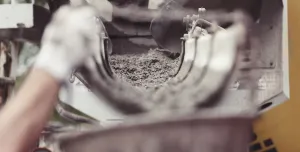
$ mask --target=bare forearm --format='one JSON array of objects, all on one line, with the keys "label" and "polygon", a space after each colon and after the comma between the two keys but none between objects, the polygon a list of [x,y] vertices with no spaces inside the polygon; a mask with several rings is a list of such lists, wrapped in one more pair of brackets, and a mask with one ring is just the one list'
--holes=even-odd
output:
[{"label": "bare forearm", "polygon": [[27,150],[29,145],[33,145],[37,140],[39,135],[53,110],[53,108],[56,102],[59,88],[59,84],[55,79],[45,72],[41,70],[33,69],[33,70],[16,95],[11,101],[8,101],[7,105],[1,110],[0,117],[0,143],[1,151],[14,152],[19,152]]}]

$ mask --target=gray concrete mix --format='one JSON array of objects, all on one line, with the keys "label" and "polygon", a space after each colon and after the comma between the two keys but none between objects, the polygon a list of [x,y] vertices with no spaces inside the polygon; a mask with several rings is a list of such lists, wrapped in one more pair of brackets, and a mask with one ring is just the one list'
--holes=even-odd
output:
[{"label": "gray concrete mix", "polygon": [[110,64],[114,73],[122,80],[129,83],[134,86],[149,89],[149,88],[158,87],[168,80],[169,78],[173,77],[176,73],[180,63],[180,58],[173,59],[164,54],[161,50],[155,49],[151,49],[149,52],[141,54],[112,55],[110,57]]}]

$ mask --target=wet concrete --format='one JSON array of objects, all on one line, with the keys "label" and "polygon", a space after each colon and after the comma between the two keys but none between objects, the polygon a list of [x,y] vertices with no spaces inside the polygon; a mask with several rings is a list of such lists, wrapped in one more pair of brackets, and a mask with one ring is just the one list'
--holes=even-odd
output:
[{"label": "wet concrete", "polygon": [[158,49],[152,49],[145,53],[137,54],[115,55],[110,55],[110,62],[113,72],[122,80],[129,83],[134,86],[148,89],[149,88],[158,87],[171,78],[175,75],[179,66],[180,62],[179,58],[174,58],[176,59],[171,58],[164,53]]}]

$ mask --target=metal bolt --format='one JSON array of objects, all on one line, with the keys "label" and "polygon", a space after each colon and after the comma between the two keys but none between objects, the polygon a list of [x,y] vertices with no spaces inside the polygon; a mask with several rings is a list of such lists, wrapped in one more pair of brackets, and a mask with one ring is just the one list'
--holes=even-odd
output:
[{"label": "metal bolt", "polygon": [[206,11],[206,9],[202,7],[200,8],[198,8],[198,12],[201,13],[207,12]]},{"label": "metal bolt", "polygon": [[74,77],[73,73],[69,79],[69,82],[72,83],[74,83],[75,79],[75,75]]}]

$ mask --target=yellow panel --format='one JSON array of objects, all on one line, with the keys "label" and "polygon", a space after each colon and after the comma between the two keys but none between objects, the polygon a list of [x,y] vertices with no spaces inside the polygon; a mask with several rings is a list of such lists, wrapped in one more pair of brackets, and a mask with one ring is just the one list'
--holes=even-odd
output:
[{"label": "yellow panel", "polygon": [[276,147],[279,152],[300,152],[300,14],[300,0],[288,0],[289,41],[289,53],[290,75],[290,90],[291,100],[287,101],[264,114],[254,123],[254,131],[257,133],[258,139],[261,142],[267,138],[272,138],[273,141]]}]

